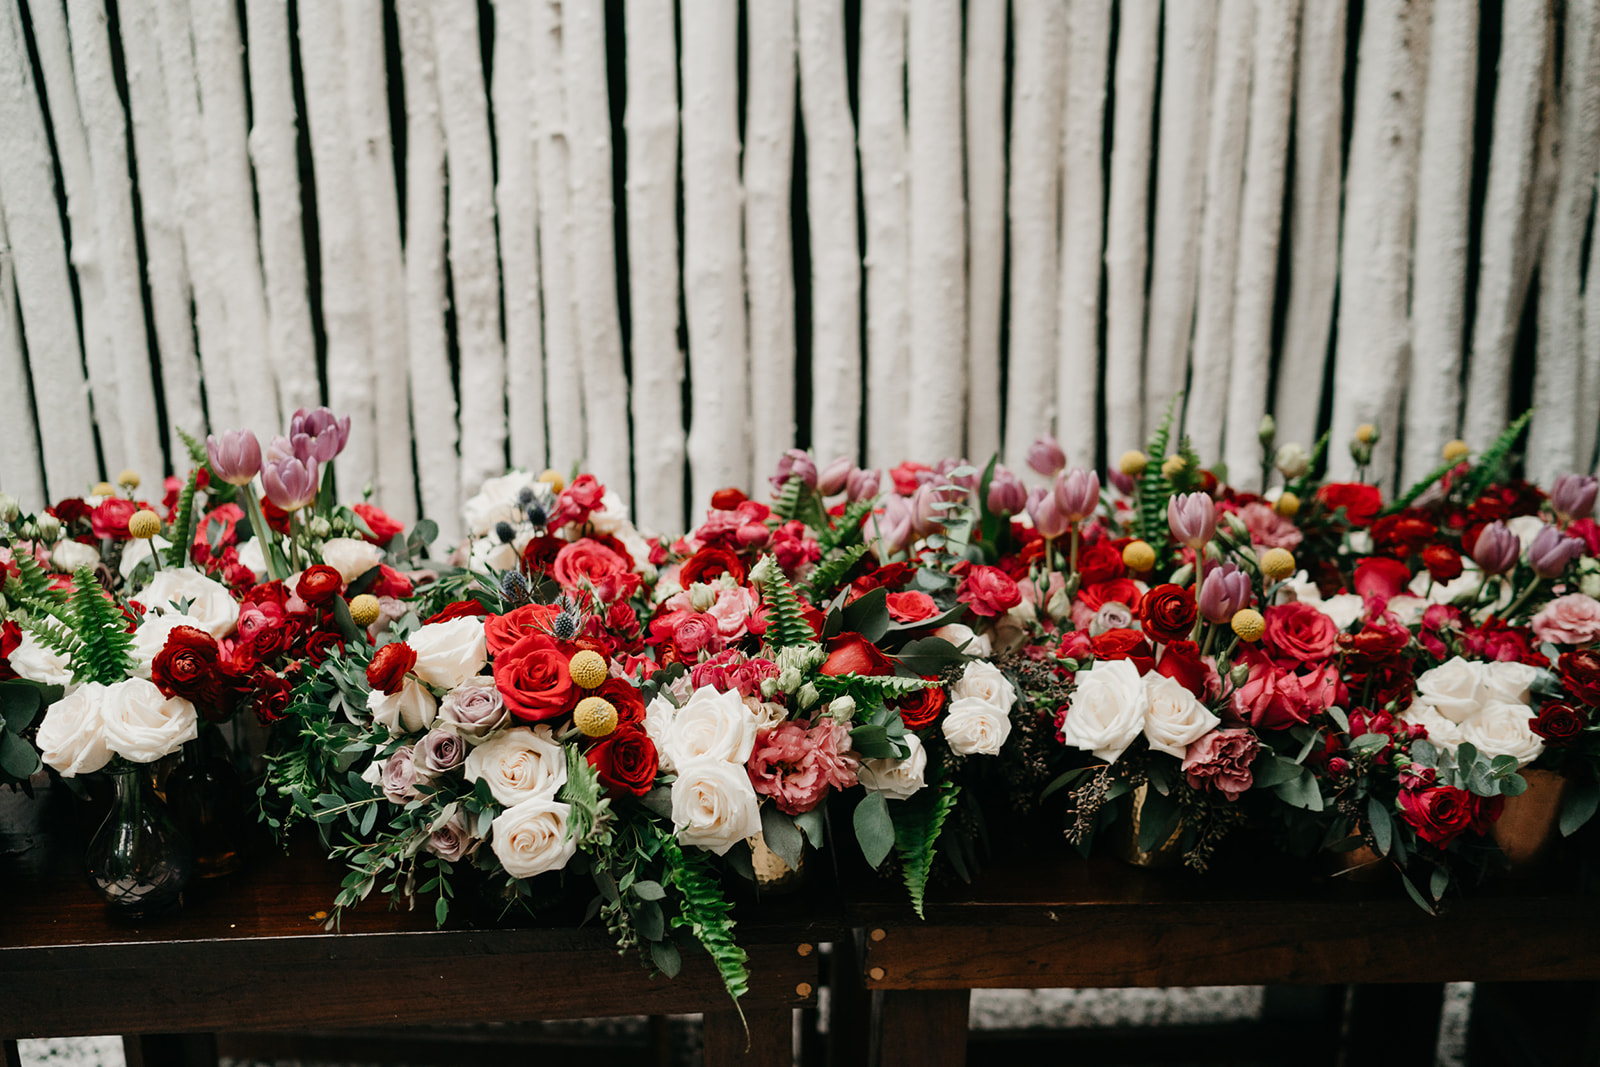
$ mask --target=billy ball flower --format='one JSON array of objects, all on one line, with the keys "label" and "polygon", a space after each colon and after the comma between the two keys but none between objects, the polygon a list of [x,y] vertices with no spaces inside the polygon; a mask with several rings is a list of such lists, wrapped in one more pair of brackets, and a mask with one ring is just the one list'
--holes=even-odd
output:
[{"label": "billy ball flower", "polygon": [[565,489],[565,481],[562,475],[553,469],[546,469],[538,476],[537,481],[548,485],[554,493],[559,494]]},{"label": "billy ball flower", "polygon": [[1161,468],[1163,475],[1169,479],[1176,477],[1186,469],[1187,462],[1182,455],[1175,454],[1166,458],[1163,462]]},{"label": "billy ball flower", "polygon": [[158,535],[161,528],[161,522],[159,517],[153,510],[143,509],[134,513],[128,520],[128,529],[131,537],[140,540],[147,540]]},{"label": "billy ball flower", "polygon": [[1123,474],[1136,478],[1143,474],[1148,464],[1148,458],[1143,452],[1136,450],[1131,450],[1122,454],[1119,460],[1118,468]]},{"label": "billy ball flower", "polygon": [[598,688],[610,676],[605,659],[597,652],[590,649],[584,649],[574,653],[569,662],[569,673],[574,683],[586,690]]},{"label": "billy ball flower", "polygon": [[102,481],[95,484],[91,489],[91,495],[99,497],[109,497],[115,495],[115,487],[108,482]]},{"label": "billy ball flower", "polygon": [[137,489],[141,483],[141,478],[137,472],[129,468],[120,472],[117,480],[119,485],[129,489]]},{"label": "billy ball flower", "polygon": [[593,738],[600,738],[608,736],[615,731],[618,723],[618,714],[614,705],[603,697],[589,696],[579,701],[573,713],[573,723],[584,735]]},{"label": "billy ball flower", "polygon": [[1444,445],[1442,455],[1446,461],[1455,462],[1466,458],[1470,453],[1470,448],[1464,440],[1454,439]]},{"label": "billy ball flower", "polygon": [[1265,631],[1265,622],[1263,617],[1257,610],[1247,608],[1235,612],[1231,620],[1231,628],[1239,639],[1248,643],[1253,643],[1261,639]]},{"label": "billy ball flower", "polygon": [[358,627],[368,627],[378,619],[380,612],[380,605],[377,597],[367,593],[363,593],[352,598],[348,603],[348,609],[351,619]]},{"label": "billy ball flower", "polygon": [[1262,554],[1259,562],[1263,575],[1268,579],[1274,581],[1282,581],[1294,573],[1296,568],[1295,558],[1289,550],[1282,548],[1271,548]]},{"label": "billy ball flower", "polygon": [[1131,570],[1137,573],[1146,573],[1154,567],[1156,560],[1155,550],[1146,542],[1141,540],[1136,540],[1129,543],[1123,550],[1122,556],[1124,564]]},{"label": "billy ball flower", "polygon": [[1277,514],[1285,518],[1293,518],[1299,513],[1301,501],[1296,494],[1286,491],[1281,494],[1274,507]]}]

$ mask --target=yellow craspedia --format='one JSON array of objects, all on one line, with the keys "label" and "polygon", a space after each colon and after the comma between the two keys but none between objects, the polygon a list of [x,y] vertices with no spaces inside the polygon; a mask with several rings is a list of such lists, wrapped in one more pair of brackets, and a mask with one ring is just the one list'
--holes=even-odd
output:
[{"label": "yellow craspedia", "polygon": [[138,473],[131,469],[125,469],[119,473],[117,480],[119,485],[132,489],[138,488],[141,483],[141,479]]},{"label": "yellow craspedia", "polygon": [[1278,547],[1267,550],[1260,558],[1259,562],[1263,576],[1273,581],[1280,581],[1292,575],[1296,569],[1296,562],[1292,553],[1286,549]]},{"label": "yellow craspedia", "polygon": [[1466,458],[1470,453],[1470,448],[1466,442],[1458,438],[1447,443],[1442,450],[1443,457],[1446,461],[1453,462]]},{"label": "yellow craspedia", "polygon": [[128,529],[131,537],[141,540],[146,540],[155,537],[161,530],[161,521],[159,517],[153,510],[143,509],[134,513],[128,520]]},{"label": "yellow craspedia", "polygon": [[1163,475],[1170,479],[1184,471],[1187,465],[1183,456],[1177,454],[1167,457],[1161,467]]},{"label": "yellow craspedia", "polygon": [[599,738],[608,736],[616,729],[618,722],[618,714],[616,708],[607,700],[598,696],[591,696],[580,700],[573,714],[573,723],[585,736]]},{"label": "yellow craspedia", "polygon": [[378,619],[380,612],[379,600],[371,594],[364,593],[351,598],[348,602],[348,609],[352,620],[357,626],[368,627]]},{"label": "yellow craspedia", "polygon": [[1356,428],[1355,435],[1356,440],[1362,444],[1371,444],[1375,443],[1378,437],[1378,432],[1376,426],[1370,423],[1363,423]]},{"label": "yellow craspedia", "polygon": [[1142,452],[1138,450],[1130,450],[1122,454],[1119,461],[1119,468],[1122,473],[1130,477],[1138,477],[1143,474],[1148,464],[1148,457]]},{"label": "yellow craspedia", "polygon": [[562,475],[553,469],[546,469],[538,476],[537,481],[550,485],[553,491],[558,494],[562,492],[565,487],[565,481]]},{"label": "yellow craspedia", "polygon": [[1248,643],[1252,643],[1259,640],[1264,634],[1265,625],[1263,616],[1257,610],[1245,608],[1238,611],[1232,617],[1231,626],[1235,634],[1242,640]]},{"label": "yellow craspedia", "polygon": [[605,659],[599,653],[589,649],[584,649],[574,653],[569,662],[569,671],[572,681],[582,689],[595,689],[605,682],[609,674]]},{"label": "yellow craspedia", "polygon": [[115,495],[115,487],[108,482],[101,481],[95,484],[90,491],[90,495],[102,497],[109,497]]},{"label": "yellow craspedia", "polygon": [[1142,540],[1134,540],[1125,546],[1122,555],[1124,564],[1131,570],[1137,573],[1145,573],[1152,569],[1156,561],[1156,555],[1154,549],[1146,542]]},{"label": "yellow craspedia", "polygon": [[1293,493],[1285,491],[1280,496],[1274,506],[1278,515],[1287,518],[1292,518],[1297,515],[1301,504],[1299,497]]}]

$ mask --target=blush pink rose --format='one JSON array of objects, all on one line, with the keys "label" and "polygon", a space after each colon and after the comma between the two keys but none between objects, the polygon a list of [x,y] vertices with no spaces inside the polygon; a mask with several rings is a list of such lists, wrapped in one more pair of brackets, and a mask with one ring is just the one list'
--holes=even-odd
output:
[{"label": "blush pink rose", "polygon": [[849,738],[847,725],[830,718],[825,719],[808,729],[796,722],[785,722],[759,734],[747,764],[747,770],[754,790],[759,794],[771,796],[779,810],[791,815],[797,815],[814,809],[830,788],[846,789],[856,784],[858,760],[848,752]]},{"label": "blush pink rose", "polygon": [[1188,784],[1195,789],[1210,788],[1235,801],[1253,785],[1253,774],[1251,767],[1260,749],[1260,743],[1249,730],[1229,728],[1212,730],[1189,745],[1182,765]]},{"label": "blush pink rose", "polygon": [[1532,629],[1537,639],[1560,645],[1585,645],[1600,637],[1600,602],[1582,593],[1574,593],[1554,599],[1535,615],[1531,622]]},{"label": "blush pink rose", "polygon": [[736,640],[751,631],[750,620],[757,611],[759,604],[756,597],[746,587],[721,588],[716,600],[708,609],[707,614],[716,620],[718,630],[722,637],[729,641]]}]

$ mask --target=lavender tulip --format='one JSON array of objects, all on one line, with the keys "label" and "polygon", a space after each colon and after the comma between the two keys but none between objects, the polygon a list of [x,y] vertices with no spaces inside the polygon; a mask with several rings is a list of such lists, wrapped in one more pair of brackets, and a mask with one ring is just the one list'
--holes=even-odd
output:
[{"label": "lavender tulip", "polygon": [[1118,468],[1114,467],[1108,471],[1108,477],[1111,484],[1118,492],[1125,496],[1131,497],[1135,494],[1137,485],[1133,477],[1125,473]]},{"label": "lavender tulip", "polygon": [[913,510],[910,498],[894,495],[886,499],[883,512],[873,520],[880,542],[881,549],[888,554],[894,554],[907,548],[911,542],[913,523]]},{"label": "lavender tulip", "polygon": [[1061,445],[1052,434],[1044,434],[1032,443],[1026,454],[1026,462],[1031,469],[1047,477],[1052,477],[1066,467],[1067,458]]},{"label": "lavender tulip", "polygon": [[882,477],[880,469],[855,469],[848,477],[846,483],[847,498],[852,502],[872,498],[878,494]]},{"label": "lavender tulip", "polygon": [[1482,530],[1472,550],[1472,557],[1485,574],[1500,574],[1510,570],[1514,567],[1521,553],[1521,545],[1517,536],[1502,522],[1496,521]]},{"label": "lavender tulip", "polygon": [[839,457],[822,469],[818,475],[816,488],[823,496],[834,496],[845,489],[850,475],[854,469],[854,462],[848,457]]},{"label": "lavender tulip", "polygon": [[212,469],[222,481],[235,486],[246,486],[261,469],[262,457],[260,444],[254,434],[246,430],[226,431],[220,436],[208,435],[206,439],[207,454]]},{"label": "lavender tulip", "polygon": [[1248,575],[1231,562],[1210,569],[1202,583],[1198,603],[1201,614],[1211,623],[1224,624],[1230,621],[1235,613],[1249,604],[1251,596],[1251,585]]},{"label": "lavender tulip", "polygon": [[269,460],[262,466],[261,475],[268,500],[283,511],[293,511],[309,505],[316,499],[318,484],[317,462],[290,458]]},{"label": "lavender tulip", "polygon": [[1035,489],[1028,495],[1027,510],[1035,528],[1041,536],[1049,540],[1057,539],[1067,532],[1072,525],[1061,511],[1054,492],[1046,489]]},{"label": "lavender tulip", "polygon": [[[329,462],[343,451],[348,441],[351,422],[349,415],[338,419],[326,406],[308,410],[299,408],[291,418],[289,437],[291,441],[303,434],[309,439],[309,457],[320,463]],[[304,461],[308,456],[300,455],[297,449],[296,455]]]},{"label": "lavender tulip", "polygon": [[807,487],[813,488],[817,486],[818,474],[815,462],[809,454],[800,449],[789,449],[780,456],[775,472],[769,479],[775,492],[781,492],[791,477],[799,477]]},{"label": "lavender tulip", "polygon": [[1006,468],[997,466],[991,478],[986,504],[989,511],[994,514],[1008,516],[1021,513],[1026,507],[1028,499],[1027,489],[1018,477]]},{"label": "lavender tulip", "polygon": [[1100,496],[1100,483],[1096,473],[1078,467],[1063,475],[1057,475],[1054,487],[1057,505],[1069,523],[1078,523],[1092,516],[1098,508]]},{"label": "lavender tulip", "polygon": [[1552,579],[1560,576],[1569,564],[1583,553],[1584,543],[1581,538],[1565,536],[1554,526],[1545,525],[1536,534],[1529,548],[1529,561],[1539,578]]},{"label": "lavender tulip", "polygon": [[1216,514],[1212,497],[1202,492],[1175,495],[1169,499],[1168,508],[1169,527],[1174,537],[1185,546],[1197,551],[1214,536],[1216,525]]},{"label": "lavender tulip", "polygon": [[1592,516],[1597,494],[1600,489],[1600,480],[1593,476],[1585,476],[1574,474],[1565,474],[1557,477],[1551,492],[1551,503],[1562,524],[1574,519]]}]

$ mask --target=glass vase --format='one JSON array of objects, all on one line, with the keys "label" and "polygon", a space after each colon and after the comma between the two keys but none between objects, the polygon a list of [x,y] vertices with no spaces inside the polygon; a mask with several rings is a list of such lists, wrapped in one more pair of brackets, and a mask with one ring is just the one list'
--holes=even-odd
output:
[{"label": "glass vase", "polygon": [[243,841],[248,833],[242,779],[227,754],[226,745],[216,730],[204,730],[200,738],[184,744],[180,766],[168,777],[165,787],[166,801],[175,821],[191,844],[194,876],[203,879],[224,877],[238,871],[244,863]]},{"label": "glass vase", "polygon": [[86,855],[87,872],[96,890],[117,913],[132,918],[145,918],[176,909],[193,868],[189,843],[155,793],[143,766],[119,761],[107,768],[114,791],[112,809],[89,843]]}]

